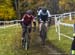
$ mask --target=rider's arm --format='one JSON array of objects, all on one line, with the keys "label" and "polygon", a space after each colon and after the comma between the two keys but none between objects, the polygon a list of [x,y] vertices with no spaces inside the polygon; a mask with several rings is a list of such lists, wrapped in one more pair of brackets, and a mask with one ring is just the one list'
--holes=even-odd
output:
[{"label": "rider's arm", "polygon": [[38,17],[33,17],[33,22],[36,22],[36,18]]},{"label": "rider's arm", "polygon": [[23,19],[27,16],[25,14],[22,19],[23,22],[25,20]]},{"label": "rider's arm", "polygon": [[48,16],[48,21],[52,20],[50,19],[51,15],[49,11],[50,10],[47,10]]},{"label": "rider's arm", "polygon": [[23,17],[21,21],[24,21]]},{"label": "rider's arm", "polygon": [[31,21],[33,22],[35,19],[36,18],[32,15]]},{"label": "rider's arm", "polygon": [[41,9],[39,12],[38,10],[38,17],[42,11]]},{"label": "rider's arm", "polygon": [[47,10],[48,15],[49,19],[51,16],[49,10]]},{"label": "rider's arm", "polygon": [[38,13],[38,16],[39,18],[42,11],[41,9]]},{"label": "rider's arm", "polygon": [[38,20],[42,20],[40,19],[40,15],[42,11],[41,9],[38,13]]}]

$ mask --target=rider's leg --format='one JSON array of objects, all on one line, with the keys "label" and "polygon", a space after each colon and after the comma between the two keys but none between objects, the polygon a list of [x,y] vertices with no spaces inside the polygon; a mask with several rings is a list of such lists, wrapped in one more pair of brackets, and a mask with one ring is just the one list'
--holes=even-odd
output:
[{"label": "rider's leg", "polygon": [[46,32],[48,29],[48,22],[46,20],[45,24],[46,28]]},{"label": "rider's leg", "polygon": [[38,21],[38,32],[39,30],[39,25],[40,23],[38,19]]},{"label": "rider's leg", "polygon": [[23,25],[22,28],[22,47],[24,47],[24,42],[25,42],[24,38],[25,38],[26,26],[25,24],[21,24]]},{"label": "rider's leg", "polygon": [[42,22],[40,20],[39,27],[39,31],[41,31]]},{"label": "rider's leg", "polygon": [[29,24],[29,33],[31,33],[32,29],[32,24]]},{"label": "rider's leg", "polygon": [[26,28],[26,26],[23,22],[22,24],[22,40],[25,36]]},{"label": "rider's leg", "polygon": [[32,24],[27,25],[29,26],[28,33],[29,31],[29,39],[31,39],[30,35],[31,37],[32,25]]},{"label": "rider's leg", "polygon": [[30,47],[30,43],[31,37],[32,25],[33,24],[29,24],[29,27],[28,32],[29,30],[28,39],[28,49]]}]

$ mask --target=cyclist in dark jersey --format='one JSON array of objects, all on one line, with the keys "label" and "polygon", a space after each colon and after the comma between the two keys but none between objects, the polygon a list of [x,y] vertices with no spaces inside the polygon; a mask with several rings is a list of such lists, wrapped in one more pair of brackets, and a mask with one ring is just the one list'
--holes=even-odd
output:
[{"label": "cyclist in dark jersey", "polygon": [[40,21],[39,28],[39,32],[41,29],[41,25],[42,23],[41,24],[42,21],[47,22],[45,24],[47,28],[48,23],[47,25],[48,18],[50,17],[50,13],[45,7],[43,8],[38,12],[38,16]]},{"label": "cyclist in dark jersey", "polygon": [[[40,36],[42,39],[42,45],[45,45],[45,41],[47,36],[46,37],[46,32],[40,30],[43,30],[40,28],[45,27],[47,27],[45,29],[47,32],[48,26],[48,18],[50,17],[50,13],[46,8],[42,8],[38,13],[39,21],[40,21],[39,26]],[[41,24],[45,24],[45,26],[41,26],[43,25]],[[43,22],[44,22],[45,23],[43,23]],[[42,33],[43,33],[43,34],[42,35]],[[44,36],[43,37],[43,35],[44,35]]]}]

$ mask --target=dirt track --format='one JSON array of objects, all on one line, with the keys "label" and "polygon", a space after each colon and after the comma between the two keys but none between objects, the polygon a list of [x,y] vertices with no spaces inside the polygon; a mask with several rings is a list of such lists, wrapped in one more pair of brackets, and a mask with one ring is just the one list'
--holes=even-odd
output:
[{"label": "dirt track", "polygon": [[57,49],[53,48],[52,44],[51,46],[50,43],[46,41],[46,45],[44,47],[41,43],[41,40],[39,36],[39,34],[36,30],[36,32],[33,32],[32,35],[33,39],[32,37],[31,42],[30,49],[29,49],[31,53],[28,55],[64,55],[66,54],[61,54]]},{"label": "dirt track", "polygon": [[57,50],[59,49],[54,48],[53,45],[51,45],[49,41],[46,41],[46,45],[44,47],[41,43],[41,41],[38,30],[36,32],[32,32],[31,35],[31,40],[30,47],[28,51],[25,51],[24,49],[16,47],[15,51],[15,55],[65,55],[67,54],[63,54],[59,51]]}]

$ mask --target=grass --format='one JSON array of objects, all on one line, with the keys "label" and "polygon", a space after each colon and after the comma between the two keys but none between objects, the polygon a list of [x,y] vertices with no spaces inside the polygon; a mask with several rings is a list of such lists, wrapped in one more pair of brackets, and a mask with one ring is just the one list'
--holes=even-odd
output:
[{"label": "grass", "polygon": [[[60,50],[64,52],[66,54],[70,54],[71,44],[72,44],[72,40],[69,39],[63,36],[61,36],[61,40],[59,42],[58,35],[55,31],[55,26],[54,25],[49,28],[50,30],[48,32],[48,40],[55,46]],[[68,36],[73,37],[73,29],[74,28],[70,27],[63,26],[61,24],[60,28],[60,32]],[[62,20],[63,24],[64,23],[74,24],[75,22],[75,18],[73,17],[74,18],[70,21],[68,17]]]},{"label": "grass", "polygon": [[[20,26],[16,26],[14,27],[7,28],[3,29],[0,29],[0,55],[22,55],[20,54],[24,55],[25,53],[26,52],[22,49],[20,49],[21,45],[21,27]],[[23,52],[23,53],[22,54],[22,52]]]},{"label": "grass", "polygon": [[[27,53],[31,53],[31,50],[26,52],[26,51],[21,48],[21,27],[19,26],[14,26],[16,27],[11,27],[3,29],[0,29],[0,55],[25,55]],[[58,37],[58,36],[56,32],[55,31],[55,26],[54,25],[50,27],[48,33],[48,40],[54,45],[61,50],[68,54],[70,53],[70,51],[72,40],[68,39],[63,36],[61,36],[61,40],[59,42]],[[72,32],[73,32],[72,28],[61,26],[61,32],[72,37]]]},{"label": "grass", "polygon": [[[61,36],[61,40],[59,42],[59,38],[58,35],[55,30],[55,26],[54,25],[49,28],[50,30],[48,32],[48,40],[56,47],[60,50],[64,52],[65,54],[69,54],[70,52],[72,42],[73,41],[63,36]],[[63,26],[61,24],[60,28],[60,32],[68,36],[73,37],[73,29],[74,28],[70,27]],[[66,23],[71,23],[69,21]],[[65,20],[65,22],[66,22],[66,21]]]},{"label": "grass", "polygon": [[67,35],[72,37],[73,35],[73,27],[69,27],[61,25],[60,26],[60,32]]},{"label": "grass", "polygon": [[[21,34],[22,30],[20,25],[16,26],[10,27],[4,29],[0,29],[0,55],[27,55],[25,54],[33,55],[34,52],[39,51],[35,49],[36,50],[30,50],[35,48],[36,47],[32,48],[31,48],[27,51],[24,50],[21,45],[22,41],[21,43],[21,36],[22,32]],[[31,33],[34,33],[30,35],[36,37],[34,36],[37,36],[33,34],[37,34],[33,32]],[[35,39],[33,37],[31,38]],[[34,44],[33,42],[32,45]],[[36,48],[39,49],[41,48]]]},{"label": "grass", "polygon": [[73,16],[71,21],[70,19],[69,21],[69,17],[65,17],[67,18],[64,18],[62,22],[66,23],[75,24],[75,18]]}]

